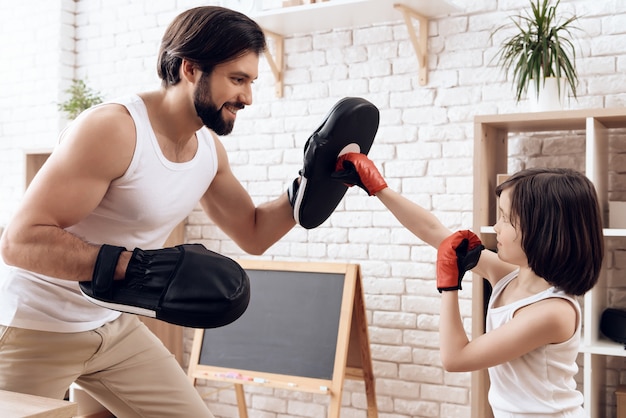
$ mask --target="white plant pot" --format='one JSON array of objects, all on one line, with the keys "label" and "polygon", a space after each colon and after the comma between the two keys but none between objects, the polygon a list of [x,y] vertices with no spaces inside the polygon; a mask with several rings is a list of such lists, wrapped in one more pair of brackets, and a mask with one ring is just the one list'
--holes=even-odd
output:
[{"label": "white plant pot", "polygon": [[[532,79],[528,89],[528,98],[531,112],[550,111],[562,110],[565,108],[566,90],[566,79],[562,78],[558,79],[553,77],[547,77],[540,86],[539,92],[537,95],[535,82]],[[559,82],[560,84],[560,92],[559,89]]]}]

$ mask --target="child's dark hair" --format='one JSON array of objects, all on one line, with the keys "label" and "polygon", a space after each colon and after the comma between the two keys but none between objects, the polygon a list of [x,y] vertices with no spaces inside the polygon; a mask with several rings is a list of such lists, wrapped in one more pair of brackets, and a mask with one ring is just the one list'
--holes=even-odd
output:
[{"label": "child's dark hair", "polygon": [[496,188],[496,194],[499,198],[503,190],[510,189],[511,210],[510,217],[513,226],[518,227],[522,237],[521,246],[527,256],[529,267],[538,275],[544,278],[547,282],[571,295],[583,295],[596,284],[601,269],[604,252],[603,225],[595,187],[586,176],[575,170],[560,168],[534,168],[523,170],[515,174]]},{"label": "child's dark hair", "polygon": [[163,86],[174,85],[180,81],[179,70],[183,59],[197,64],[203,72],[210,74],[216,65],[233,60],[244,55],[249,52],[253,52],[259,55],[266,50],[266,42],[264,34],[258,24],[243,14],[226,8],[214,6],[203,6],[190,9],[177,16],[168,27],[162,39],[158,57],[157,71]]}]

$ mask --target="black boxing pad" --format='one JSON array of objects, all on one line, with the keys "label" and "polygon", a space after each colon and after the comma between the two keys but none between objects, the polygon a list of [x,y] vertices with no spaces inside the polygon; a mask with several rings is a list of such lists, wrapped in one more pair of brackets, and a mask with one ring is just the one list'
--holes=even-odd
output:
[{"label": "black boxing pad", "polygon": [[614,341],[626,345],[626,310],[611,308],[607,308],[602,312],[600,323],[600,330],[605,336]]},{"label": "black boxing pad", "polygon": [[244,269],[232,259],[211,251],[200,244],[185,244],[174,247],[152,250],[134,249],[124,280],[113,280],[113,274],[119,257],[124,248],[105,245],[101,247],[96,263],[92,280],[79,282],[79,288],[83,295],[94,304],[114,310],[151,317],[178,325],[195,328],[212,328],[224,326],[238,319],[247,309],[250,296],[250,288],[249,279]]},{"label": "black boxing pad", "polygon": [[330,177],[335,170],[337,158],[347,152],[368,153],[373,143],[379,124],[379,112],[376,106],[363,98],[355,97],[346,97],[337,102],[327,115],[317,130],[308,138],[304,151],[303,167],[300,172],[300,183],[294,196],[290,198],[293,208],[294,218],[298,224],[307,229],[315,228],[324,222],[333,212],[345,194],[348,187],[343,183]]}]

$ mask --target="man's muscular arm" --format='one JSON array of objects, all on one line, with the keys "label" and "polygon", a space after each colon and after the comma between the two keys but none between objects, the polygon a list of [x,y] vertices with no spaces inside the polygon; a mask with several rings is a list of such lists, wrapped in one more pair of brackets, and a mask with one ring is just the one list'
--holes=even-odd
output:
[{"label": "man's muscular arm", "polygon": [[222,143],[216,138],[216,145],[218,156],[218,170],[215,178],[208,190],[202,198],[201,205],[210,218],[242,249],[250,254],[261,254],[293,228],[296,224],[293,215],[293,210],[290,204],[286,193],[281,194],[277,199],[256,206],[248,193],[232,173],[227,154]]},{"label": "man's muscular arm", "polygon": [[[60,143],[35,177],[26,192],[22,202],[2,237],[1,246],[2,256],[6,264],[58,278],[77,281],[91,279],[99,248],[64,230],[87,216],[99,203],[109,187],[110,182],[124,173],[131,160],[135,144],[135,129],[132,120],[124,108],[118,105],[108,105],[91,110],[80,116],[64,134]],[[115,273],[116,278],[123,277],[130,253],[123,253]]]}]

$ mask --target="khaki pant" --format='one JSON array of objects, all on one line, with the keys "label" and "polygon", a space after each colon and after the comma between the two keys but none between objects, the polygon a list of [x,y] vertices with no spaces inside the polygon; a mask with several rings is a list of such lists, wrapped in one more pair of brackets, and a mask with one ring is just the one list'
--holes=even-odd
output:
[{"label": "khaki pant", "polygon": [[72,382],[76,382],[88,393],[119,418],[151,417],[214,418],[174,357],[151,331],[133,315],[123,314],[120,318],[95,330],[77,333],[55,333],[0,326],[0,389],[62,399]]}]

